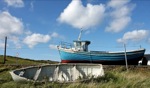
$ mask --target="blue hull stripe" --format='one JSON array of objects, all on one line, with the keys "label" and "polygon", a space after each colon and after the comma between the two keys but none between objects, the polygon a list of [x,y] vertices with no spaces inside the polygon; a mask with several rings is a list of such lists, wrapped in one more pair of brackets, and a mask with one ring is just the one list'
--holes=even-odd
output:
[{"label": "blue hull stripe", "polygon": [[[124,52],[114,53],[101,53],[87,52],[75,52],[71,53],[73,52],[68,52],[61,50],[60,51],[60,56],[62,60],[71,60],[69,61],[73,60],[84,61],[84,60],[89,61],[120,61],[125,59]],[[131,52],[127,52],[127,59],[130,60],[136,60],[144,56],[145,49],[143,50],[135,51]]]}]

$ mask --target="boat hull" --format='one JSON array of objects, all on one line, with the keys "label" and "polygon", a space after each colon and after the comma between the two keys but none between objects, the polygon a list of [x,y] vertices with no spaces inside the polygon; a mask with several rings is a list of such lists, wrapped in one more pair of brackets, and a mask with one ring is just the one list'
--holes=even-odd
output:
[{"label": "boat hull", "polygon": [[[106,65],[124,65],[125,63],[125,52],[114,52],[116,53],[112,52],[114,53],[104,52],[79,52],[81,51],[77,52],[62,50],[60,50],[61,62],[64,63],[98,63]],[[145,51],[145,49],[140,49],[142,50],[128,51],[126,52],[127,56],[127,61],[129,65],[137,65],[139,60],[141,60],[143,58]]]},{"label": "boat hull", "polygon": [[102,76],[104,75],[104,71],[102,65],[100,64],[83,64],[79,63],[81,64],[76,64],[70,63],[72,64],[52,64],[40,66],[36,66],[32,67],[23,68],[11,71],[10,73],[14,81],[18,82],[25,81],[32,81],[43,82],[47,81],[54,82],[62,82],[60,83],[69,82],[75,82],[79,80],[79,78],[82,78],[84,81],[84,79],[88,79],[90,77],[97,77]]}]

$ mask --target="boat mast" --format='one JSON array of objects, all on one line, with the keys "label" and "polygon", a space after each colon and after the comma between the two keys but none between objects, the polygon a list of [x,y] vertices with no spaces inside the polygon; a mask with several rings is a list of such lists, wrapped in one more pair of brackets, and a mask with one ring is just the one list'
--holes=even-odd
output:
[{"label": "boat mast", "polygon": [[81,40],[82,30],[83,32],[82,27],[80,33],[78,37],[78,41],[80,41]]}]

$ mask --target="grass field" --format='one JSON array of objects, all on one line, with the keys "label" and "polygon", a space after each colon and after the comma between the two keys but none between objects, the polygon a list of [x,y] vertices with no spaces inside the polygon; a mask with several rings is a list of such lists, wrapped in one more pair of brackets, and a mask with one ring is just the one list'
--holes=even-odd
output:
[{"label": "grass field", "polygon": [[[5,65],[34,65],[47,64],[45,63],[50,64],[58,63],[58,62],[47,60],[34,60],[22,58],[10,56],[7,56],[6,58]],[[1,54],[0,57],[0,64],[3,64],[4,60],[3,58],[4,58]]]},{"label": "grass field", "polygon": [[[64,83],[48,82],[46,81],[42,83],[36,82],[14,82],[11,77],[9,73],[9,71],[20,68],[23,66],[21,65],[6,65],[0,64],[0,88],[150,88],[150,67],[141,68],[137,68],[131,67],[130,66],[129,71],[126,71],[124,66],[120,66],[114,67],[112,68],[108,66],[106,70],[105,68],[105,76],[96,78],[92,78],[88,80],[80,82],[72,83]],[[40,64],[44,64],[45,61],[41,62],[39,61],[27,60],[22,59],[25,61],[19,61],[24,65],[30,65],[35,64],[39,65]],[[7,64],[9,62],[9,58],[8,61],[6,62]],[[12,60],[12,62],[16,62],[14,61]],[[12,56],[11,60],[13,58]],[[27,64],[24,64],[25,63]]]}]

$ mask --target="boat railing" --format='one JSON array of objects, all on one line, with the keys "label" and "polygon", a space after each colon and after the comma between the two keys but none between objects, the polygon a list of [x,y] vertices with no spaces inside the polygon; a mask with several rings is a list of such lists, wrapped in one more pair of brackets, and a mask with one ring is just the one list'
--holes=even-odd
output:
[{"label": "boat railing", "polygon": [[70,49],[72,49],[73,45],[70,43],[61,41],[60,46],[61,44],[61,48]]}]

